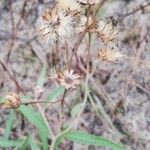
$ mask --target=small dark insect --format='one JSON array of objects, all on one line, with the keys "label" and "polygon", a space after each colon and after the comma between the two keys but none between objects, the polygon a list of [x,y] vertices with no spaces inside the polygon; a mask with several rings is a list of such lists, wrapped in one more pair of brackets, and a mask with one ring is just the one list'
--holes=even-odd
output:
[{"label": "small dark insect", "polygon": [[108,21],[108,23],[112,23],[113,28],[114,27],[117,26],[118,22],[116,19],[115,20],[113,16],[109,16],[111,17],[107,17]]}]

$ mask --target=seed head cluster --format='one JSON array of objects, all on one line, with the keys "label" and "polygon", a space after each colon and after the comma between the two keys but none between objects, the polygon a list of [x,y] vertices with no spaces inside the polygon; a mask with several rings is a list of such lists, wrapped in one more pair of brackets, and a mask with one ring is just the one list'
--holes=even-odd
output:
[{"label": "seed head cluster", "polygon": [[[43,24],[40,29],[40,31],[45,39],[52,45],[58,42],[64,45],[64,43],[69,43],[70,45],[72,39],[74,39],[74,37],[78,37],[81,33],[91,33],[96,35],[96,39],[101,41],[102,47],[97,52],[98,59],[102,61],[113,62],[124,56],[119,52],[119,48],[115,45],[118,45],[118,31],[114,25],[113,22],[106,19],[101,19],[97,20],[91,12],[90,7],[93,11],[94,5],[96,9],[97,4],[101,2],[101,0],[56,0],[56,4],[54,8],[50,10],[45,10],[42,16],[43,20]],[[74,88],[78,86],[81,78],[78,74],[74,74],[74,70],[70,68],[68,69],[58,69],[54,68],[56,69],[52,69],[51,73],[50,78],[53,79],[58,82],[61,86],[63,86],[67,89]]]}]

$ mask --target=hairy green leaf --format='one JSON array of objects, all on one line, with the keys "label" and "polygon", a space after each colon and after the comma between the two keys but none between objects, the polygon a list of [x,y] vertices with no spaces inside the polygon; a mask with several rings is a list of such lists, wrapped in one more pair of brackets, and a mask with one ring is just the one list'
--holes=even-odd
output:
[{"label": "hairy green leaf", "polygon": [[21,145],[23,141],[21,140],[10,140],[2,138],[0,138],[0,147],[2,148],[6,148],[15,147]]},{"label": "hairy green leaf", "polygon": [[47,67],[43,66],[40,73],[37,83],[38,88],[39,87],[42,87],[44,83],[46,76],[46,68]]},{"label": "hairy green leaf", "polygon": [[75,118],[78,114],[82,111],[83,103],[80,103],[76,105],[72,108],[71,112],[71,116]]},{"label": "hairy green leaf", "polygon": [[59,95],[63,94],[63,93],[65,89],[64,87],[58,86],[60,87],[56,87],[52,92],[48,94],[47,99],[48,100],[52,100],[56,99]]},{"label": "hairy green leaf", "polygon": [[65,136],[67,139],[78,143],[91,145],[100,146],[110,148],[113,150],[124,150],[124,149],[120,144],[116,144],[109,140],[105,139],[105,138],[100,136],[96,136],[91,134],[80,131],[71,131],[66,134],[65,135]]},{"label": "hairy green leaf", "polygon": [[15,115],[14,111],[10,111],[10,113],[7,119],[6,124],[5,130],[3,138],[8,139],[11,131],[11,129],[13,125],[13,123],[15,119]]}]

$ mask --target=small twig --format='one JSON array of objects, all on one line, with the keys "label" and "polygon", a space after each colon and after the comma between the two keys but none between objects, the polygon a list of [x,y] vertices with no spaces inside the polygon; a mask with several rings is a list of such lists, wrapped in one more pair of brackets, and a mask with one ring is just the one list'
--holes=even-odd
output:
[{"label": "small twig", "polygon": [[[69,60],[68,55],[69,53],[68,48],[68,44],[66,40],[65,42],[65,46],[66,58],[66,64],[68,64],[68,58]],[[67,67],[68,67],[68,66],[67,65]]]},{"label": "small twig", "polygon": [[79,39],[79,40],[75,45],[75,46],[72,51],[72,54],[68,62],[68,67],[70,65],[73,57],[76,53],[84,38],[87,32],[88,28],[89,18],[91,7],[91,6],[90,4],[88,9],[87,16],[87,21],[85,27],[85,29],[82,33]]},{"label": "small twig", "polygon": [[28,0],[25,0],[23,4],[23,5],[20,17],[16,26],[16,30],[19,29],[19,28],[21,21],[24,17],[25,10]]},{"label": "small twig", "polygon": [[12,0],[9,0],[9,6],[11,19],[12,28],[13,32],[15,29],[14,18],[12,8]]},{"label": "small twig", "polygon": [[2,66],[4,71],[6,71],[8,75],[11,79],[13,82],[14,80],[14,84],[15,83],[18,90],[19,91],[21,91],[24,95],[25,93],[23,89],[19,84],[18,81],[14,78],[15,77],[11,75],[11,74],[5,65],[1,60],[0,62],[1,67]]},{"label": "small twig", "polygon": [[66,88],[63,94],[63,96],[61,100],[61,112],[63,115],[63,109],[65,96],[66,96],[67,91]]},{"label": "small twig", "polygon": [[85,30],[80,37],[79,41],[75,44],[75,46],[72,51],[72,54],[68,62],[68,67],[70,65],[70,61],[71,62],[73,57],[76,53],[81,43],[85,36],[86,32],[86,30]]},{"label": "small twig", "polygon": [[[43,103],[43,104],[47,103],[50,104],[48,103],[54,104],[60,102],[62,102],[62,99],[60,99],[56,101],[45,101],[41,100],[43,101],[37,100],[31,100],[19,103],[21,104],[19,105],[26,105],[35,104],[39,104]],[[4,104],[4,102],[0,102],[0,108],[2,108]]]},{"label": "small twig", "polygon": [[123,15],[120,20],[119,18],[119,21],[121,21],[127,17],[141,10],[142,10],[147,7],[150,6],[150,2],[144,5],[139,5],[141,6],[136,9]]},{"label": "small twig", "polygon": [[56,103],[63,101],[62,100],[61,98],[60,100],[54,101],[44,101],[34,100],[23,102],[21,102],[21,105],[27,105],[31,104],[44,103],[53,103],[51,104]]},{"label": "small twig", "polygon": [[13,49],[14,43],[17,36],[17,32],[18,32],[21,21],[23,19],[25,11],[25,6],[26,8],[27,2],[29,0],[26,0],[24,1],[21,13],[20,17],[16,26],[15,28],[14,25],[13,21],[14,21],[12,12],[12,8],[11,4],[12,4],[11,0],[10,1],[10,9],[12,24],[13,28],[11,41],[9,50],[8,51],[7,58],[7,62],[8,62]]},{"label": "small twig", "polygon": [[10,54],[12,50],[14,44],[15,38],[15,26],[13,13],[12,6],[12,0],[9,0],[9,6],[10,12],[11,22],[12,28],[11,35],[10,44],[7,56],[7,62],[8,62]]},{"label": "small twig", "polygon": [[119,142],[122,136],[121,134],[116,128],[113,124],[113,123],[110,117],[105,110],[101,102],[101,100],[100,100],[95,96],[97,95],[94,95],[93,99],[91,95],[89,92],[88,96],[92,104],[92,101],[95,105],[98,112],[99,111],[100,114],[104,117],[107,122],[108,126],[112,128],[110,129],[112,129],[114,134],[118,136],[118,137]]}]

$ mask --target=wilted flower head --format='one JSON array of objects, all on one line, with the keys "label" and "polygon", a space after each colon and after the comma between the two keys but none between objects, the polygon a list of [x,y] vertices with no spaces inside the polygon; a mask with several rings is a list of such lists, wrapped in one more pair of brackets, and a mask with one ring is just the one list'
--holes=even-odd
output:
[{"label": "wilted flower head", "polygon": [[2,103],[4,108],[11,108],[15,109],[19,107],[21,102],[21,101],[18,95],[14,93],[10,93],[4,97],[4,99],[3,103]]},{"label": "wilted flower head", "polygon": [[42,16],[43,18],[43,25],[40,29],[40,31],[44,37],[49,42],[52,44],[56,42],[58,39],[62,42],[63,42],[67,39],[70,38],[73,33],[74,20],[72,15],[69,14],[64,11],[65,10],[55,8],[51,11],[45,11]]},{"label": "wilted flower head", "polygon": [[118,32],[113,26],[111,22],[107,23],[104,21],[100,20],[98,23],[98,25],[97,32],[100,37],[102,41],[103,42],[107,44],[110,42],[115,41],[117,37],[118,33]]},{"label": "wilted flower head", "polygon": [[114,62],[120,58],[124,56],[124,55],[119,52],[117,48],[115,49],[100,49],[98,52],[98,58],[102,61]]},{"label": "wilted flower head", "polygon": [[50,74],[50,79],[55,80],[62,86],[66,88],[67,89],[73,89],[77,87],[80,83],[81,76],[77,74],[76,73],[75,75],[73,70],[69,70],[67,69],[60,71],[62,70],[57,69],[53,69],[51,75]]},{"label": "wilted flower head", "polygon": [[81,7],[78,1],[77,3],[77,0],[57,0],[57,6],[60,7],[60,8],[65,10],[66,11],[76,12],[80,12],[81,11]]},{"label": "wilted flower head", "polygon": [[92,4],[90,5],[98,3],[102,0],[78,0],[78,2],[80,2],[84,4]]},{"label": "wilted flower head", "polygon": [[85,29],[89,32],[94,32],[97,26],[97,24],[96,20],[95,20],[90,16],[89,16],[88,20],[86,16],[82,15],[80,18],[79,24],[77,28],[77,32],[81,32],[85,31]]}]

